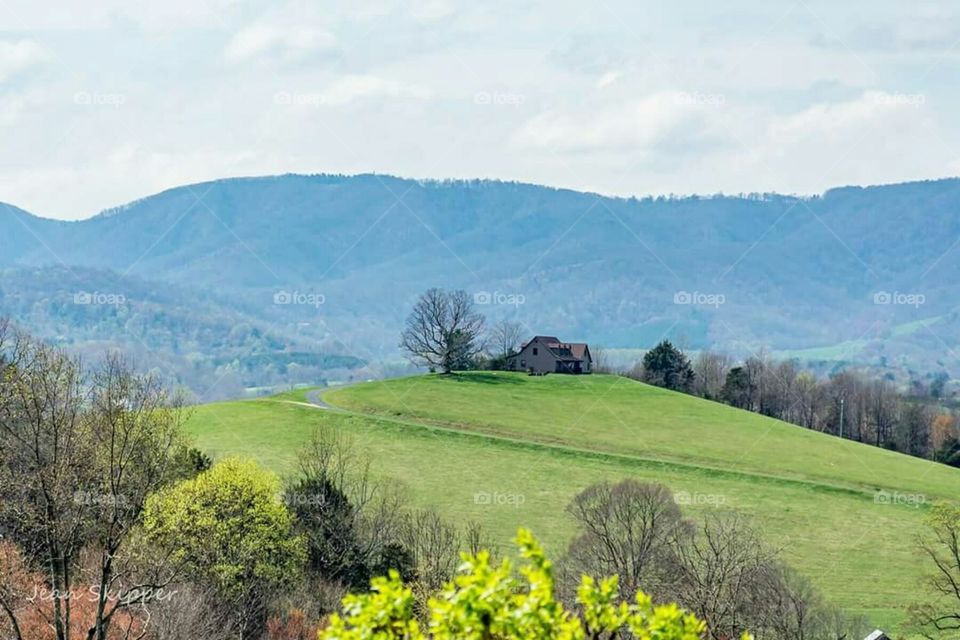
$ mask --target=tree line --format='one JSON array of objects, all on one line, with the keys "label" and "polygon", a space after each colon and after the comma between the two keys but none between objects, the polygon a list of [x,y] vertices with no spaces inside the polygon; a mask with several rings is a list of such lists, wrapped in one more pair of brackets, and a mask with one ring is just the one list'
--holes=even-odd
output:
[{"label": "tree line", "polygon": [[285,481],[250,460],[229,458],[215,462],[193,446],[182,430],[191,410],[153,375],[140,373],[119,355],[110,354],[92,365],[0,322],[0,637],[16,640],[163,640],[249,638],[284,640],[315,638],[318,625],[351,592],[366,592],[373,577],[395,571],[424,594],[437,590],[452,577],[459,563],[458,552],[489,546],[479,525],[449,523],[434,511],[415,508],[394,486],[374,479],[368,460],[348,441],[327,430],[319,430],[301,452],[296,470]]},{"label": "tree line", "polygon": [[716,401],[832,435],[960,467],[960,432],[956,416],[947,408],[903,394],[892,382],[852,370],[842,371],[823,379],[801,368],[795,360],[775,360],[762,351],[739,363],[728,354],[707,350],[698,352],[692,360],[667,339],[646,353],[641,361],[626,373],[630,377],[652,384]]}]

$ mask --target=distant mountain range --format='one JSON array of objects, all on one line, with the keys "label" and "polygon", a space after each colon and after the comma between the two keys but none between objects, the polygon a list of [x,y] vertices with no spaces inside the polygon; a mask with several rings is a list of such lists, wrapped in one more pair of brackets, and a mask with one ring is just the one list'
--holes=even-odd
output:
[{"label": "distant mountain range", "polygon": [[666,334],[693,349],[713,346],[743,355],[764,348],[833,368],[850,364],[869,365],[895,379],[960,371],[957,339],[960,335],[960,180],[953,179],[864,188],[844,187],[810,198],[775,195],[624,199],[526,184],[491,181],[415,181],[386,176],[287,175],[275,177],[228,179],[175,188],[75,223],[44,219],[10,205],[0,205],[0,311],[37,333],[84,351],[103,344],[135,348],[137,355],[203,395],[235,395],[244,387],[316,381],[317,377],[382,375],[384,363],[401,366],[395,344],[405,316],[417,295],[431,286],[466,288],[491,319],[510,317],[525,323],[529,333],[545,333],[619,349],[645,348]]}]

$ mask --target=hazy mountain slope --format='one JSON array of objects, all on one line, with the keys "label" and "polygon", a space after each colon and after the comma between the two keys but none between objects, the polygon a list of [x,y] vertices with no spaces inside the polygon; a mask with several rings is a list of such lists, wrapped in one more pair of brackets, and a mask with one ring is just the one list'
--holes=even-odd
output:
[{"label": "hazy mountain slope", "polygon": [[131,356],[141,368],[157,371],[173,386],[188,386],[201,400],[234,397],[253,386],[315,382],[334,370],[345,376],[366,363],[352,356],[338,355],[337,347],[310,329],[293,334],[286,325],[276,325],[238,309],[231,301],[170,284],[119,275],[115,271],[73,267],[47,267],[0,270],[0,310],[17,324],[42,337],[91,358],[101,358],[105,350],[116,348]]},{"label": "hazy mountain slope", "polygon": [[[940,358],[928,333],[946,338],[959,333],[954,327],[960,251],[950,251],[960,235],[960,180],[948,180],[877,187],[835,189],[816,199],[781,196],[625,200],[524,184],[493,182],[419,182],[383,176],[288,176],[224,180],[173,189],[78,223],[58,223],[29,217],[45,241],[46,247],[0,216],[0,233],[12,249],[0,264],[43,265],[63,262],[178,283],[223,295],[253,315],[284,323],[317,322],[367,360],[395,355],[396,333],[415,294],[432,285],[523,296],[522,306],[492,305],[485,309],[490,316],[514,315],[531,329],[622,347],[647,346],[667,331],[684,336],[691,347],[714,345],[741,351],[765,345],[780,349],[804,349],[863,339],[881,339],[897,325],[932,318],[941,318],[921,333],[897,337],[896,351],[909,354],[916,342],[917,369],[960,364],[952,353]],[[322,306],[273,304],[279,291],[309,292],[325,298]],[[875,293],[922,294],[922,304],[874,304]],[[675,295],[699,292],[701,304],[675,304]]]},{"label": "hazy mountain slope", "polygon": [[[43,243],[54,238],[60,239],[60,235],[55,233],[56,229],[64,224],[55,221],[39,218],[15,206],[0,202],[0,268],[17,264],[20,260],[29,260],[28,256],[34,255],[43,250]],[[53,252],[47,251],[50,260],[58,262]],[[56,242],[59,247],[61,242]]]}]

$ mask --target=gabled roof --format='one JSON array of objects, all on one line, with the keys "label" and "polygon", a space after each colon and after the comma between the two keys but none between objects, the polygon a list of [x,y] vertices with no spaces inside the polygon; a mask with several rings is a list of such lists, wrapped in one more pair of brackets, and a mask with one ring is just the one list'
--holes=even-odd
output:
[{"label": "gabled roof", "polygon": [[570,349],[574,356],[580,359],[584,359],[587,355],[589,350],[587,343],[569,343],[568,345]]},{"label": "gabled roof", "polygon": [[521,345],[521,351],[533,342],[538,341],[548,348],[554,356],[560,360],[567,361],[584,361],[590,352],[587,343],[567,343],[561,342],[556,336],[545,336],[537,335]]},{"label": "gabled roof", "polygon": [[531,343],[535,341],[539,341],[547,343],[559,343],[559,338],[552,336],[545,336],[537,335],[532,338],[528,341],[522,343],[521,348],[522,349],[529,345]]}]

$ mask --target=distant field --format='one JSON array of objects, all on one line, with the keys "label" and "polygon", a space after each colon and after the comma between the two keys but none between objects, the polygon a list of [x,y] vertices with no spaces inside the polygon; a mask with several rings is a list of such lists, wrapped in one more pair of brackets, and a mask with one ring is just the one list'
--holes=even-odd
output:
[{"label": "distant field", "polygon": [[[434,506],[456,520],[481,520],[501,545],[506,543],[520,524],[529,526],[558,553],[574,531],[564,508],[574,494],[594,481],[630,477],[661,482],[677,492],[690,515],[719,505],[752,514],[770,542],[784,549],[785,559],[821,586],[830,599],[851,610],[868,614],[876,625],[893,626],[902,616],[900,608],[916,590],[921,567],[911,544],[925,508],[915,504],[960,494],[960,472],[943,466],[836,439],[728,407],[611,376],[533,378],[515,374],[477,373],[450,377],[426,376],[363,384],[326,392],[322,398],[342,410],[332,411],[294,403],[306,401],[303,390],[267,399],[200,406],[189,425],[200,446],[216,456],[246,454],[287,475],[293,472],[296,452],[317,424],[335,424],[351,432],[375,461],[378,472],[405,485],[416,504]],[[493,504],[482,504],[487,493],[493,496]]]},{"label": "distant field", "polygon": [[[833,362],[856,361],[863,359],[863,351],[876,339],[858,339],[845,341],[832,345],[804,349],[784,350],[773,351],[772,356],[778,359],[796,359],[802,362],[833,361]],[[909,336],[941,320],[942,316],[930,317],[897,325],[891,328],[890,335],[894,337]]]}]

